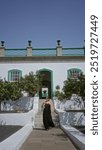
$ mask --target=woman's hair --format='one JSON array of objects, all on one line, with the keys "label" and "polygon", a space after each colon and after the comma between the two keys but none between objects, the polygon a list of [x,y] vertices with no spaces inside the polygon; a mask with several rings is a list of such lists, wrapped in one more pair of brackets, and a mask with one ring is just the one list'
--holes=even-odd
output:
[{"label": "woman's hair", "polygon": [[46,101],[49,101],[50,100],[47,96],[46,99]]}]

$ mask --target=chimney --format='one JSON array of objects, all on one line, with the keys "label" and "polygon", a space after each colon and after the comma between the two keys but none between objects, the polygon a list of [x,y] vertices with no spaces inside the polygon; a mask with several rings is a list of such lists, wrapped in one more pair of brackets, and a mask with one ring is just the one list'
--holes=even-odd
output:
[{"label": "chimney", "polygon": [[32,56],[32,41],[29,40],[28,42],[27,51],[27,56]]},{"label": "chimney", "polygon": [[56,56],[62,56],[62,46],[60,44],[60,40],[57,40],[56,52]]},{"label": "chimney", "polygon": [[1,40],[0,52],[0,57],[4,57],[5,55],[5,50],[4,43],[6,42],[2,41]]}]

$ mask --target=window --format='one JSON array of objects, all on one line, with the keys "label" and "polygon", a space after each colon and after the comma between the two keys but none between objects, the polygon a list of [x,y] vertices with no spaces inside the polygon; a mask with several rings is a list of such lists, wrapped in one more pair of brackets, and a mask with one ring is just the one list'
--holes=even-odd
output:
[{"label": "window", "polygon": [[74,78],[75,79],[76,78],[77,80],[78,76],[83,72],[79,69],[77,68],[72,68],[68,70],[68,78]]},{"label": "window", "polygon": [[20,78],[22,75],[22,71],[20,70],[14,69],[9,71],[8,72],[8,81],[13,82],[18,82]]}]

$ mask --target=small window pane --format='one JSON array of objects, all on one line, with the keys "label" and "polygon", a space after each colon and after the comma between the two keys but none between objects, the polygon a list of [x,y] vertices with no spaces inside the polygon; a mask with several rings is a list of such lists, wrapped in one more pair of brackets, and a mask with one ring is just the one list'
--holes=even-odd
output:
[{"label": "small window pane", "polygon": [[21,71],[19,70],[12,70],[8,72],[9,79],[8,77],[9,81],[14,82],[20,81],[19,80],[21,76]]},{"label": "small window pane", "polygon": [[76,78],[77,79],[80,75],[80,74],[82,71],[81,70],[76,68],[71,68],[73,69],[69,69],[68,72],[68,78]]}]

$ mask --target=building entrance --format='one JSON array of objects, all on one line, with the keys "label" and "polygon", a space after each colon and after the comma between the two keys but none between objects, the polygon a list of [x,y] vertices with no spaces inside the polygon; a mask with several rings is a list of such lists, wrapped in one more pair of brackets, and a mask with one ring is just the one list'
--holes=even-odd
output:
[{"label": "building entrance", "polygon": [[46,97],[51,98],[52,98],[52,71],[45,69],[43,69],[39,71],[42,76],[42,86],[39,92],[39,95],[40,99],[45,99]]}]

